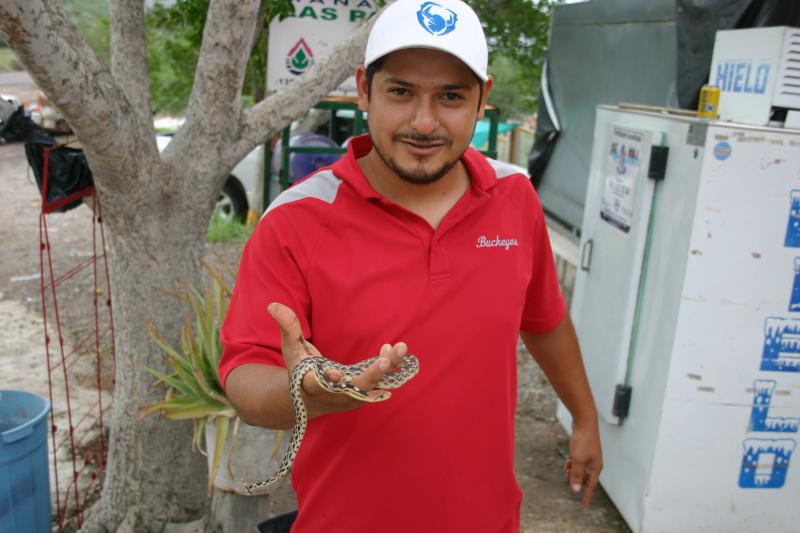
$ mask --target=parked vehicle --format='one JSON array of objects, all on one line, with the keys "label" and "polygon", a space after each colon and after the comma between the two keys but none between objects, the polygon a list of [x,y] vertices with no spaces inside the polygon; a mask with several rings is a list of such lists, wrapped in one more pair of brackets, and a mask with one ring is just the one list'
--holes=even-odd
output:
[{"label": "parked vehicle", "polygon": [[20,101],[16,97],[12,95],[0,94],[0,128],[8,119],[21,105]]},{"label": "parked vehicle", "polygon": [[[236,220],[245,221],[249,210],[257,212],[261,210],[261,203],[259,181],[263,179],[262,166],[262,155],[263,147],[259,147],[247,154],[247,155],[232,171],[225,184],[215,206],[215,215],[227,220]],[[172,135],[158,134],[156,138],[159,151],[163,151],[171,140]]]}]

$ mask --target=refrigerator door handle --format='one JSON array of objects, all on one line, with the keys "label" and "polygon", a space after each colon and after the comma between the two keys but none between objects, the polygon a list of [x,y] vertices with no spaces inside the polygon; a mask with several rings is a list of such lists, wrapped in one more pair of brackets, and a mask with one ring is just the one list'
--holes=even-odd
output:
[{"label": "refrigerator door handle", "polygon": [[593,239],[588,239],[584,244],[581,253],[581,262],[580,266],[583,271],[589,272],[590,270],[591,261],[593,248]]}]

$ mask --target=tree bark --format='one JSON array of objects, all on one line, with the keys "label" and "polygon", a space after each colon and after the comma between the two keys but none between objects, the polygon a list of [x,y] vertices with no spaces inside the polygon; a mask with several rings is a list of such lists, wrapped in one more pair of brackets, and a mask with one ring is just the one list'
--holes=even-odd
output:
[{"label": "tree bark", "polygon": [[1,0],[0,5],[0,32],[39,86],[64,115],[84,147],[101,201],[109,240],[117,361],[107,469],[100,502],[94,507],[84,528],[88,531],[160,531],[166,522],[186,522],[201,515],[207,506],[205,462],[203,456],[191,452],[190,425],[151,417],[139,421],[139,406],[162,398],[163,391],[152,387],[152,378],[141,369],[143,365],[165,370],[164,357],[150,339],[142,319],[151,320],[170,341],[177,341],[184,309],[177,300],[165,293],[188,281],[198,285],[205,233],[216,199],[231,169],[250,151],[301,114],[353,72],[362,59],[369,26],[358,31],[288,88],[247,110],[240,109],[240,96],[247,56],[252,43],[259,0],[211,0],[187,121],[163,155],[156,150],[149,104],[142,0],[111,0],[112,71],[103,66],[54,0]]},{"label": "tree bark", "polygon": [[[141,123],[152,127],[152,113],[145,34],[144,13],[144,0],[123,0],[109,4],[111,66],[112,75],[124,93]],[[151,129],[151,137],[155,131]]]},{"label": "tree bark", "polygon": [[[164,368],[164,356],[153,344],[143,326],[144,318],[154,323],[164,332],[174,332],[185,311],[183,305],[166,292],[186,283],[199,280],[199,255],[203,248],[204,228],[201,217],[211,215],[208,209],[191,216],[177,212],[157,212],[164,204],[156,203],[154,208],[144,207],[134,226],[119,227],[120,222],[109,222],[112,287],[115,313],[117,360],[109,453],[101,499],[92,511],[84,529],[88,531],[160,531],[167,521],[184,522],[202,515],[206,507],[205,458],[191,451],[190,440],[191,424],[152,417],[140,419],[140,405],[163,398],[163,389],[153,387],[153,378],[142,370],[142,365]],[[156,173],[148,177],[154,181],[165,176]]]}]

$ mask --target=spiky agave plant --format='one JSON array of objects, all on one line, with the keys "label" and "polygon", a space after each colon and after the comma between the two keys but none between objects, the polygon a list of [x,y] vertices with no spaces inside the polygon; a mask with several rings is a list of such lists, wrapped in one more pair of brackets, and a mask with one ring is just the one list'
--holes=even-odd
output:
[{"label": "spiky agave plant", "polygon": [[234,272],[228,265],[225,271],[219,270],[204,262],[203,265],[210,275],[210,280],[204,293],[189,284],[172,294],[186,303],[194,317],[194,328],[187,313],[184,319],[180,337],[180,348],[176,349],[165,338],[155,325],[145,320],[151,338],[166,356],[171,372],[166,373],[144,366],[145,370],[157,378],[156,386],[167,386],[167,391],[164,400],[142,406],[143,417],[157,412],[166,418],[177,420],[193,420],[192,449],[208,455],[203,446],[206,423],[214,422],[215,439],[208,483],[208,487],[211,492],[232,420],[234,423],[234,435],[238,427],[239,419],[234,408],[225,395],[219,379],[218,365],[222,352],[220,328],[224,319],[231,294],[228,278],[233,279]]}]

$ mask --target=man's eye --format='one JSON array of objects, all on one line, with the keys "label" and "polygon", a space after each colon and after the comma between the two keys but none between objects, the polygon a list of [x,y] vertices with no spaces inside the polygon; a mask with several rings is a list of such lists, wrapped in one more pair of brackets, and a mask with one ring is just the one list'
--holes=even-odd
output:
[{"label": "man's eye", "polygon": [[394,95],[400,96],[404,96],[408,94],[408,90],[404,88],[400,87],[396,87],[398,88],[394,88],[390,89],[390,93]]},{"label": "man's eye", "polygon": [[443,95],[445,100],[453,102],[458,101],[463,99],[461,95],[457,93],[452,92],[448,92]]}]

